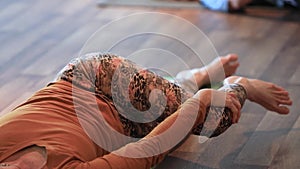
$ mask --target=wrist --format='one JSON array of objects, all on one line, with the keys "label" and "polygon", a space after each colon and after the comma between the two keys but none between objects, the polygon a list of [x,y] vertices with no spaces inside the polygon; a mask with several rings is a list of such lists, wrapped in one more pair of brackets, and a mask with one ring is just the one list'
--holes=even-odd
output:
[{"label": "wrist", "polygon": [[192,97],[198,100],[201,104],[203,106],[206,108],[208,107],[211,101],[211,89],[204,89],[200,90]]}]

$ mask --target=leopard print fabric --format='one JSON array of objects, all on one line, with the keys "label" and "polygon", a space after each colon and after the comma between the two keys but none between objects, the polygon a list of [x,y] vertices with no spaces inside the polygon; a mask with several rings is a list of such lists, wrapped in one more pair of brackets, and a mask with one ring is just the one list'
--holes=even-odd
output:
[{"label": "leopard print fabric", "polygon": [[[63,80],[68,81],[84,89],[95,93],[99,97],[105,97],[115,106],[119,113],[119,117],[126,135],[137,138],[142,138],[152,131],[158,124],[177,110],[182,103],[192,96],[192,94],[179,87],[179,85],[170,82],[151,71],[150,71],[139,66],[131,61],[116,55],[108,54],[92,53],[75,59],[68,64],[57,76],[56,80]],[[193,131],[193,133],[198,135],[204,133],[205,135],[217,128],[216,133],[221,133],[227,129],[231,124],[230,112],[221,108],[209,108],[210,114],[215,114],[214,119],[209,120],[215,123],[221,122],[220,127],[212,127],[202,124],[196,127]],[[241,103],[244,102],[244,98],[246,97],[244,90],[231,86],[231,87],[223,88],[230,92],[235,92],[241,95]],[[201,133],[200,130],[207,131]]]},{"label": "leopard print fabric", "polygon": [[115,106],[119,113],[119,117],[126,135],[137,138],[142,138],[152,131],[157,125],[167,117],[176,111],[181,104],[190,97],[192,96],[177,85],[166,80],[151,71],[144,69],[127,59],[111,54],[102,54],[94,53],[72,60],[58,75],[56,80],[67,80],[75,85],[95,93],[100,97],[105,97]]},{"label": "leopard print fabric", "polygon": [[[203,124],[198,125],[197,127],[193,129],[193,134],[205,136],[210,138],[218,136],[226,131],[232,124],[232,115],[230,110],[226,107],[211,106],[209,107],[208,107],[206,112],[207,112],[205,119],[205,123]],[[236,94],[241,106],[243,106],[246,99],[247,99],[247,95],[246,91],[242,85],[238,84],[228,84],[218,89],[218,90],[226,92],[232,92]]]}]

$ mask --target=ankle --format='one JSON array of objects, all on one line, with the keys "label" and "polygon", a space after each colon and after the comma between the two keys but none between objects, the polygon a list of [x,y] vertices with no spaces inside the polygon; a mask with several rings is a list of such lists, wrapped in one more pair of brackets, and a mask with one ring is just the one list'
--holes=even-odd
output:
[{"label": "ankle", "polygon": [[208,73],[205,68],[195,68],[197,69],[192,69],[191,71],[194,77],[196,83],[198,87],[199,88],[200,88],[204,85],[208,84],[210,80],[209,81],[209,77]]},{"label": "ankle", "polygon": [[253,85],[253,82],[257,80],[258,79],[247,79],[247,90],[246,88],[248,95],[248,100],[252,101],[256,100],[255,96],[257,95],[256,92],[257,91]]},{"label": "ankle", "polygon": [[253,79],[249,79],[244,77],[235,76],[231,76],[229,77],[224,80],[224,84],[229,84],[236,83],[241,85],[242,86],[243,86],[247,93],[247,99],[251,101],[254,100],[254,94],[253,94],[255,91],[254,87],[252,86],[251,81]]}]

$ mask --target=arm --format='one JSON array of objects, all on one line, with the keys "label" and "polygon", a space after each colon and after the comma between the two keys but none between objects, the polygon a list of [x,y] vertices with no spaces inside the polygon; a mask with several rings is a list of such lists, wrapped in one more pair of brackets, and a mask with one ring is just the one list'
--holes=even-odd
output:
[{"label": "arm", "polygon": [[[151,131],[148,135],[136,142],[130,143],[104,156],[100,157],[88,162],[83,162],[76,160],[67,162],[64,167],[69,168],[82,168],[80,169],[89,168],[116,169],[141,168],[139,169],[154,167],[163,160],[165,156],[180,144],[191,132],[196,126],[203,125],[206,115],[206,111],[211,103],[212,96],[215,96],[219,94],[224,94],[224,92],[214,91],[210,89],[198,91],[194,97],[189,99],[179,107],[177,111],[168,117]],[[240,110],[239,106],[236,106],[237,98],[233,97],[236,95],[226,93],[225,102],[225,106],[229,108],[230,112],[237,114]]]},{"label": "arm", "polygon": [[[199,125],[195,128],[193,130],[193,134],[197,135],[201,135],[209,137],[214,137],[218,136],[227,130],[233,123],[233,114],[230,110],[230,109],[226,107],[215,106],[211,106],[206,110],[207,112],[205,119],[205,123]],[[233,93],[236,95],[241,106],[243,106],[247,98],[247,93],[244,87],[238,84],[227,84],[220,88],[219,91],[223,91],[229,93]]]},{"label": "arm", "polygon": [[[205,104],[209,103],[200,102],[199,99],[191,98],[184,103],[177,111],[167,118],[150,132],[149,134],[137,142],[131,143],[102,157],[100,157],[88,162],[83,162],[76,160],[70,161],[63,167],[70,168],[90,168],[113,169],[120,169],[137,168],[141,169],[146,168],[150,168],[156,165],[163,160],[165,156],[185,138],[190,132],[192,128],[198,124],[203,122],[205,114]],[[207,92],[202,92],[201,97],[208,94]],[[187,124],[193,124],[189,127],[187,127]]]}]

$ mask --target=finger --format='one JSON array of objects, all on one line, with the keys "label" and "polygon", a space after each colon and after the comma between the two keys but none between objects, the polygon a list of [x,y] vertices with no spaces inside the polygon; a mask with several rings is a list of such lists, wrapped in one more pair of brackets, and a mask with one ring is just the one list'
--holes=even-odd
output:
[{"label": "finger", "polygon": [[239,110],[237,116],[237,124],[239,122],[241,115],[241,110]]},{"label": "finger", "polygon": [[232,98],[231,98],[234,105],[237,109],[235,122],[237,123],[238,122],[241,115],[241,105],[236,95],[234,94]]},{"label": "finger", "polygon": [[232,98],[229,94],[228,97],[226,99],[226,107],[229,108],[232,114],[232,123],[236,123],[238,118],[238,115],[237,115],[239,111],[238,107],[234,104],[234,99],[232,99]]},{"label": "finger", "polygon": [[230,107],[230,109],[232,117],[232,123],[237,123],[238,119],[238,112],[239,112],[237,108],[238,107],[236,107],[232,104],[234,106]]},{"label": "finger", "polygon": [[238,121],[236,122],[239,122],[241,115],[241,111],[239,111],[238,116]]},{"label": "finger", "polygon": [[228,103],[228,106],[225,107],[228,108],[230,113],[229,115],[230,115],[232,119],[231,120],[231,121],[233,124],[236,123],[236,119],[237,119],[236,113],[237,109],[233,106],[233,104]]},{"label": "finger", "polygon": [[240,110],[241,109],[241,105],[236,94],[232,93],[229,93],[229,95],[230,95],[232,100],[236,107]]}]

